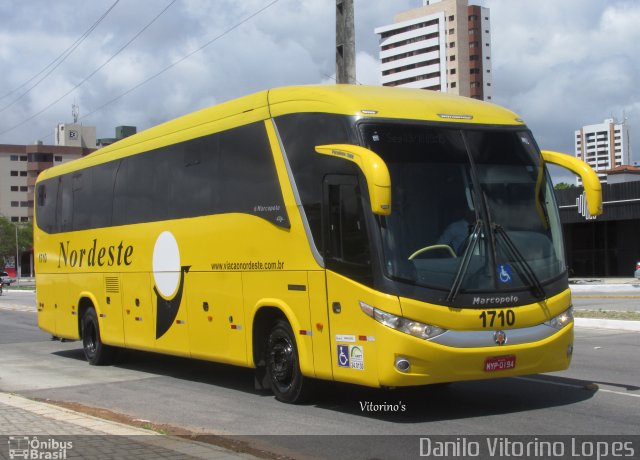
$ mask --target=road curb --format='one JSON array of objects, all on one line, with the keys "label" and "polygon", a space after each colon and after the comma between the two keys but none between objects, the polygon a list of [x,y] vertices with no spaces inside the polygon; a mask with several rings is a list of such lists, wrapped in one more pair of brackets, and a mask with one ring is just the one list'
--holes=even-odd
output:
[{"label": "road curb", "polygon": [[579,328],[588,328],[609,329],[616,330],[640,332],[640,321],[624,320],[596,319],[598,318],[575,318],[574,321],[575,326]]}]

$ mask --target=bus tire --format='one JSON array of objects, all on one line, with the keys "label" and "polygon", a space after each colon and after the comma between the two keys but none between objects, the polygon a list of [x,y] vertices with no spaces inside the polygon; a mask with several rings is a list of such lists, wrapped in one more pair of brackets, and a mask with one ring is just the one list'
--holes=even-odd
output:
[{"label": "bus tire", "polygon": [[291,327],[287,321],[280,319],[274,323],[268,336],[266,350],[266,377],[277,400],[287,403],[296,404],[301,403],[307,400],[310,392],[311,381],[303,376],[300,370],[298,353],[295,338]]},{"label": "bus tire", "polygon": [[83,348],[84,354],[90,365],[102,365],[111,364],[115,350],[113,347],[104,344],[101,339],[99,325],[95,309],[91,306],[83,316],[81,321],[81,325]]}]

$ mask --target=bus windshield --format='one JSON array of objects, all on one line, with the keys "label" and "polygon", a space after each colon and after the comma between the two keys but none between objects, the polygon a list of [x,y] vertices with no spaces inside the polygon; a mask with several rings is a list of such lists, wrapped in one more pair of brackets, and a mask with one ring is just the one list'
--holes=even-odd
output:
[{"label": "bus windshield", "polygon": [[383,245],[385,273],[392,279],[425,287],[449,291],[449,301],[453,300],[457,292],[483,292],[531,290],[537,298],[545,296],[543,285],[566,272],[560,225],[549,175],[540,160],[540,154],[529,132],[523,126],[516,129],[477,128],[466,125],[463,129],[419,124],[366,123],[359,126],[366,145],[383,158],[390,170],[392,189],[392,214],[378,219]]}]

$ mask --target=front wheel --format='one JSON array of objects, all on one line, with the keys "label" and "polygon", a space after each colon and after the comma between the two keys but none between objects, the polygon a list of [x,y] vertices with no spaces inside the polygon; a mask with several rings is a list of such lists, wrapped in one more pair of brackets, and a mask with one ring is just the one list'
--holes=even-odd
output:
[{"label": "front wheel", "polygon": [[266,371],[269,384],[277,400],[287,403],[302,403],[309,397],[311,382],[303,376],[300,370],[297,346],[293,332],[288,322],[283,320],[278,320],[271,329],[267,342]]},{"label": "front wheel", "polygon": [[94,308],[89,308],[82,318],[81,325],[83,348],[84,353],[87,360],[91,365],[103,365],[110,364],[113,358],[114,352],[114,348],[103,343],[100,336],[100,329],[96,313]]}]

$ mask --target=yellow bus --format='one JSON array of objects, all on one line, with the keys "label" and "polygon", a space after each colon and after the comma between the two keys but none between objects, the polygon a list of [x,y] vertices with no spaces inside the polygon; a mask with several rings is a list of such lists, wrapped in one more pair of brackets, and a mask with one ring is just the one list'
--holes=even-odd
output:
[{"label": "yellow bus", "polygon": [[256,368],[256,385],[272,389],[278,400],[294,403],[305,399],[315,379],[347,382],[374,387],[399,387],[557,371],[569,367],[573,343],[573,320],[560,222],[546,163],[558,164],[582,176],[592,215],[601,212],[601,191],[596,174],[584,163],[567,155],[539,150],[528,128],[516,114],[492,104],[423,90],[342,85],[274,88],[199,111],[127,138],[82,158],[44,171],[36,183],[35,245],[38,319],[40,328],[59,338],[81,340],[87,360],[94,365],[109,363],[119,348],[130,348]]}]

